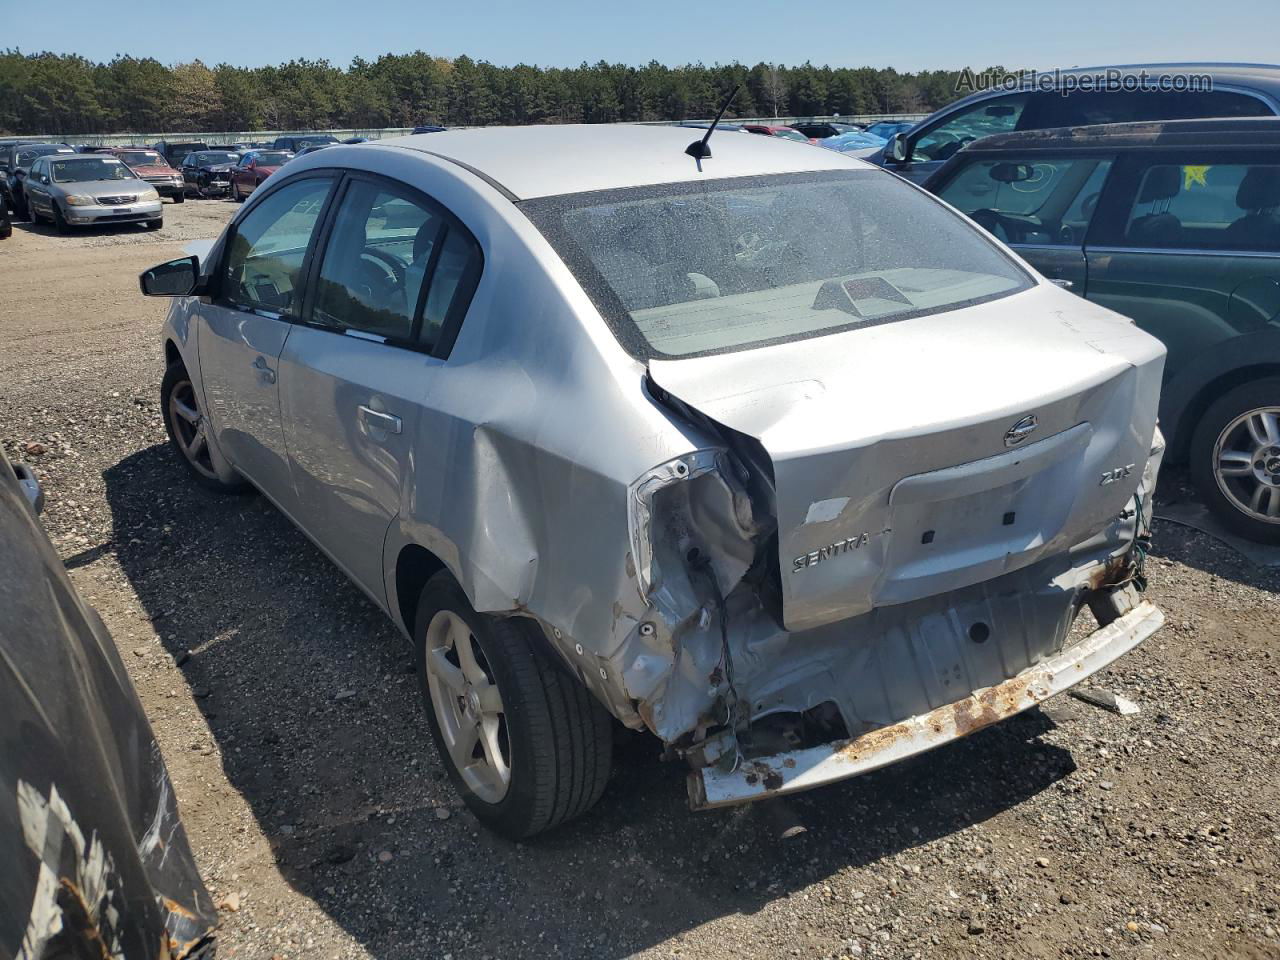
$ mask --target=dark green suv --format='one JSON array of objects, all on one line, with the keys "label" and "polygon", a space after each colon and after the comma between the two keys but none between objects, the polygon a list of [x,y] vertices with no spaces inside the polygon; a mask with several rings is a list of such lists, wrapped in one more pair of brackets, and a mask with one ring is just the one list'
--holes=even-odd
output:
[{"label": "dark green suv", "polygon": [[1160,412],[1170,458],[1187,460],[1194,482],[1210,508],[1232,529],[1253,539],[1280,543],[1280,117],[1135,123],[1032,131],[994,136],[967,145],[930,178],[924,186],[993,233],[1045,275],[1090,300],[1133,318],[1138,326],[1163,340],[1168,350]]}]

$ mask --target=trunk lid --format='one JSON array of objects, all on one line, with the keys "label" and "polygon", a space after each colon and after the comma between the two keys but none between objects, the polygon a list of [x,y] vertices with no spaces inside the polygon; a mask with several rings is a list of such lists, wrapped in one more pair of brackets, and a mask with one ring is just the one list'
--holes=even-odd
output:
[{"label": "trunk lid", "polygon": [[772,459],[784,619],[789,630],[803,629],[984,581],[1072,547],[1102,530],[1124,509],[1140,478],[1153,437],[1164,356],[1164,346],[1123,318],[1046,284],[1007,298],[954,311],[773,346],[693,359],[649,362],[655,383],[720,424],[758,440]]}]

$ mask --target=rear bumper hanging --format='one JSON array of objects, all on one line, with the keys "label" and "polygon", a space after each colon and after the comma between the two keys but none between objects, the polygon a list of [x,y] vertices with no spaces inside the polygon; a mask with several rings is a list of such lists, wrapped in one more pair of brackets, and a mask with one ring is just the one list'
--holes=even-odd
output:
[{"label": "rear bumper hanging", "polygon": [[1163,613],[1151,603],[1144,601],[1122,616],[1069,647],[1001,683],[972,693],[961,700],[851,739],[744,761],[732,773],[709,767],[691,772],[687,783],[692,809],[707,809],[802,791],[865,773],[946,744],[1023,711],[1071,687],[1121,657],[1159,629],[1164,621]]}]

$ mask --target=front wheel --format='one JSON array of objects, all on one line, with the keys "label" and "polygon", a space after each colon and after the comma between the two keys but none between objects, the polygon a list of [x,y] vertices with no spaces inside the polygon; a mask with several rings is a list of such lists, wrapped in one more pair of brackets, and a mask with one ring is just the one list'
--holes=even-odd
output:
[{"label": "front wheel", "polygon": [[612,736],[610,716],[579,681],[553,659],[554,654],[544,646],[533,621],[518,617],[500,618],[475,612],[460,586],[447,571],[434,576],[422,590],[415,619],[415,655],[422,694],[433,739],[453,783],[474,815],[497,833],[515,840],[545,831],[582,814],[598,800],[611,772]]},{"label": "front wheel", "polygon": [[1223,395],[1208,408],[1195,428],[1190,447],[1192,479],[1209,509],[1229,528],[1240,535],[1259,542],[1280,543],[1280,378],[1266,378],[1242,385]]},{"label": "front wheel", "polygon": [[163,226],[163,217],[156,219],[145,221],[144,225],[147,230],[160,230]]},{"label": "front wheel", "polygon": [[206,488],[221,493],[240,493],[251,489],[246,481],[240,480],[229,483],[221,479],[214,468],[208,444],[208,426],[188,373],[181,361],[167,366],[161,385],[161,407],[167,432],[171,443],[197,483]]},{"label": "front wheel", "polygon": [[173,200],[175,204],[179,204],[184,203],[186,198],[184,191],[180,191],[173,196]]},{"label": "front wheel", "polygon": [[66,234],[70,232],[70,227],[56,201],[52,206],[53,221],[56,229],[59,234]]}]

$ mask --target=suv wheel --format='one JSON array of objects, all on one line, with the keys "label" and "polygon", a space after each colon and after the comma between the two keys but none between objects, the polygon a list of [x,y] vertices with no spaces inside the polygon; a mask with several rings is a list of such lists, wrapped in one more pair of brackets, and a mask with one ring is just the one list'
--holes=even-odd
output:
[{"label": "suv wheel", "polygon": [[161,385],[161,407],[169,439],[196,481],[207,489],[224,493],[240,493],[251,489],[246,481],[239,480],[230,484],[220,479],[212,464],[207,439],[207,423],[200,408],[199,402],[184,365],[178,362],[167,366]]},{"label": "suv wheel", "polygon": [[610,715],[542,643],[537,625],[523,617],[493,617],[475,612],[459,584],[444,570],[427,582],[416,609],[414,645],[418,676],[433,740],[455,786],[475,816],[502,836],[517,839],[539,833],[582,814],[598,800],[608,779],[612,756],[612,733]]},{"label": "suv wheel", "polygon": [[1192,479],[1207,505],[1224,524],[1238,534],[1260,542],[1280,543],[1280,378],[1268,378],[1239,386],[1225,394],[1212,404],[1199,421],[1192,438],[1190,450]]},{"label": "suv wheel", "polygon": [[174,203],[179,204],[184,203],[186,198],[185,194],[185,190],[180,190],[179,192],[175,193],[172,199]]}]

